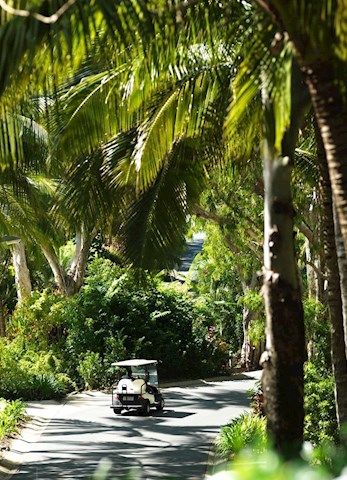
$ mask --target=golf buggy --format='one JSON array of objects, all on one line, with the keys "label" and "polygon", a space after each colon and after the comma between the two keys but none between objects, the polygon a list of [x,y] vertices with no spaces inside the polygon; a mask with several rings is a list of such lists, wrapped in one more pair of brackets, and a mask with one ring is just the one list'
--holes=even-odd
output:
[{"label": "golf buggy", "polygon": [[112,402],[111,407],[115,414],[120,414],[123,409],[136,409],[145,415],[149,415],[151,407],[155,407],[159,411],[163,410],[164,406],[164,399],[158,387],[157,360],[132,359],[113,363],[112,366],[116,366],[125,369],[126,373],[112,388]]}]

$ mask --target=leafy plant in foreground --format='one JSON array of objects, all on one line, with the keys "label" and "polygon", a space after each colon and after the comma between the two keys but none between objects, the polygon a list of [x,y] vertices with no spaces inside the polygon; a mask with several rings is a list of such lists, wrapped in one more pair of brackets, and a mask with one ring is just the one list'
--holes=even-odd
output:
[{"label": "leafy plant in foreground", "polygon": [[268,444],[266,430],[266,423],[265,418],[252,414],[244,414],[239,417],[231,421],[231,423],[223,427],[222,428],[216,444],[217,452],[223,456],[228,458],[232,458],[244,449],[248,447],[257,452],[263,452]]},{"label": "leafy plant in foreground", "polygon": [[19,424],[24,420],[25,416],[25,404],[18,400],[10,402],[3,402],[4,406],[1,411],[2,404],[0,401],[0,442],[6,437],[18,432]]}]

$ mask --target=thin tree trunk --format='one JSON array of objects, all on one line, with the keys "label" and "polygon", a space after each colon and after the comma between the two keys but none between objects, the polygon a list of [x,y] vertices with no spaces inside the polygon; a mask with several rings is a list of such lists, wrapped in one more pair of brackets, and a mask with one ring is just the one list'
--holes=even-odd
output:
[{"label": "thin tree trunk", "polygon": [[298,98],[303,88],[297,71],[293,66],[292,87],[292,105],[291,124],[282,141],[282,157],[276,154],[274,148],[274,116],[271,103],[264,95],[263,99],[266,110],[266,131],[263,149],[265,197],[264,218],[264,295],[267,321],[266,326],[266,351],[262,354],[261,362],[264,368],[262,381],[268,430],[278,452],[285,457],[298,456],[303,440],[304,406],[303,398],[304,390],[304,382],[303,365],[306,358],[303,308],[294,245],[293,219],[294,213],[291,190],[291,174],[295,145],[304,110],[303,98]]},{"label": "thin tree trunk", "polygon": [[51,268],[54,277],[55,283],[58,288],[59,293],[66,295],[67,293],[65,274],[63,267],[60,264],[59,260],[56,255],[53,249],[45,245],[41,245],[42,251],[48,262]]},{"label": "thin tree trunk", "polygon": [[317,153],[320,176],[320,191],[322,210],[322,223],[326,266],[328,282],[328,303],[330,312],[331,326],[331,350],[333,371],[335,379],[335,394],[337,418],[339,425],[347,421],[347,364],[344,329],[343,308],[341,294],[339,269],[335,239],[335,233],[332,194],[327,162],[320,134],[316,128]]},{"label": "thin tree trunk", "polygon": [[0,337],[5,337],[6,335],[6,309],[2,302],[0,304]]},{"label": "thin tree trunk", "polygon": [[[254,312],[245,306],[243,308],[243,320],[242,324],[243,330],[243,342],[241,350],[241,366],[249,370],[252,365],[252,360],[251,355],[253,347],[251,343],[249,335],[249,331],[250,325],[254,316]],[[244,295],[246,295],[247,292],[255,287],[257,281],[257,277],[256,273],[253,273],[252,278],[250,284],[247,285],[247,283],[243,281],[241,282]],[[240,276],[242,274],[240,271]]]},{"label": "thin tree trunk", "polygon": [[317,298],[317,275],[314,268],[315,264],[315,260],[314,255],[311,249],[311,246],[308,240],[306,238],[305,245],[306,268],[307,284],[307,288],[308,296],[312,298]]},{"label": "thin tree trunk", "polygon": [[24,245],[21,240],[20,242],[12,246],[12,258],[15,275],[15,280],[17,291],[18,303],[20,304],[27,298],[31,295],[32,288],[29,271],[27,266],[25,250]]},{"label": "thin tree trunk", "polygon": [[83,242],[83,238],[82,227],[81,230],[76,233],[75,240],[75,253],[70,265],[69,272],[69,276],[73,276],[78,263],[80,254],[82,247]]},{"label": "thin tree trunk", "polygon": [[335,241],[337,253],[339,273],[340,277],[340,282],[342,305],[343,314],[344,330],[344,339],[346,350],[346,358],[347,356],[347,259],[345,250],[344,246],[344,242],[342,237],[340,228],[339,223],[335,209],[334,210]]},{"label": "thin tree trunk", "polygon": [[251,366],[251,352],[252,348],[249,336],[249,329],[253,316],[253,312],[248,309],[245,305],[243,308],[243,320],[242,324],[243,330],[243,342],[241,350],[241,367],[246,368],[246,370],[249,370]]},{"label": "thin tree trunk", "polygon": [[91,244],[96,234],[95,228],[91,233],[87,233],[84,229],[76,238],[76,252],[68,273],[66,284],[67,284],[67,291],[68,295],[72,295],[78,292],[81,288],[83,284],[85,276],[89,254]]}]

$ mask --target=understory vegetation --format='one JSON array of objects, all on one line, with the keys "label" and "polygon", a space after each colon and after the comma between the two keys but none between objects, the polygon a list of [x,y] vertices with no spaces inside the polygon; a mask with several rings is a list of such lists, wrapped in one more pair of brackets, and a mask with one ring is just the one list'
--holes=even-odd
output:
[{"label": "understory vegetation", "polygon": [[[109,388],[117,374],[111,363],[130,357],[158,358],[160,379],[193,378],[263,368],[262,391],[256,394],[254,417],[244,416],[223,429],[219,449],[235,463],[234,478],[288,478],[297,474],[292,459],[302,462],[302,445],[307,441],[321,456],[315,474],[307,464],[299,467],[297,478],[320,476],[339,475],[340,453],[347,416],[347,31],[346,0],[92,0],[1,0],[0,6],[0,397],[13,401],[58,398],[75,389]],[[249,440],[258,438],[252,463],[244,468]],[[190,240],[193,254],[184,259],[186,246]],[[204,247],[198,252],[196,238],[202,235]],[[270,442],[276,454],[264,447]]]},{"label": "understory vegetation", "polygon": [[0,398],[0,448],[1,446],[1,442],[6,438],[18,432],[20,428],[21,423],[25,420],[25,405],[19,400],[12,401],[8,402]]},{"label": "understory vegetation", "polygon": [[211,318],[215,314],[210,307],[207,320],[205,313],[207,307],[203,299],[190,297],[188,293],[177,292],[175,288],[151,277],[143,278],[141,285],[131,271],[118,267],[108,260],[96,258],[90,263],[84,287],[73,297],[65,298],[48,291],[36,292],[21,307],[17,308],[8,324],[6,339],[0,339],[0,356],[3,367],[0,371],[0,395],[9,399],[21,398],[26,400],[37,399],[58,398],[74,388],[103,388],[111,385],[115,379],[115,371],[111,363],[131,357],[160,359],[158,370],[161,380],[218,375],[229,371],[228,365],[230,350],[239,348],[240,339],[234,338],[238,343],[232,345],[216,331],[211,329]]}]

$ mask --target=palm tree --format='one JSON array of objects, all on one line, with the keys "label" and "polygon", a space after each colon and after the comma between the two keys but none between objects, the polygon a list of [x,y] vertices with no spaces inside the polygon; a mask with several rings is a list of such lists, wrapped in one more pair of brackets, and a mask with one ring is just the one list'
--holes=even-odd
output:
[{"label": "palm tree", "polygon": [[345,160],[347,148],[346,142],[347,106],[345,94],[346,68],[346,18],[344,14],[345,4],[341,1],[331,2],[326,0],[310,1],[256,0],[270,15],[280,32],[287,32],[294,45],[300,65],[309,89],[326,154],[333,193],[345,246],[347,249],[347,168]]},{"label": "palm tree", "polygon": [[[188,143],[196,143],[207,122],[208,111],[222,95],[219,75],[224,66],[230,76],[237,63],[237,55],[233,54],[233,65],[224,58],[213,76],[210,70],[196,71],[191,82],[186,72],[197,46],[200,56],[218,60],[218,55],[228,56],[227,42],[214,14],[218,10],[203,2],[195,8],[183,7],[176,3],[168,8],[168,16],[162,14],[165,8],[154,15],[150,3],[137,9],[128,1],[111,11],[104,2],[97,1],[95,9],[89,12],[92,19],[101,18],[112,38],[125,48],[126,53],[133,62],[137,55],[143,65],[136,70],[135,78],[122,68],[124,53],[116,60],[114,70],[91,78],[91,83],[81,81],[75,88],[89,93],[70,117],[73,123],[96,93],[113,95],[120,114],[117,118],[118,126],[114,129],[115,119],[113,115],[108,140],[114,139],[112,150],[118,143],[118,136],[135,128],[135,137],[123,164],[130,177],[135,173],[138,198],[125,231],[133,234],[136,224],[142,226],[137,248],[129,251],[129,255],[139,252],[142,258],[148,258],[149,238],[158,246],[157,254],[167,245],[172,246],[172,240],[162,223],[160,228],[153,226],[157,220],[153,206],[159,206],[159,199],[176,195],[176,205],[187,206],[186,185],[173,186],[173,182],[166,173],[173,169],[176,149]],[[260,93],[259,82],[263,84],[264,130],[261,136],[265,139],[264,146],[266,197],[266,237],[265,288],[267,299],[269,338],[271,342],[265,362],[265,379],[269,425],[278,449],[287,455],[290,442],[298,450],[302,437],[303,410],[302,405],[304,346],[302,307],[297,275],[293,241],[293,212],[290,188],[290,176],[295,143],[299,125],[295,118],[302,115],[302,104],[290,90],[290,67],[287,44],[276,36],[276,28],[271,28],[265,16],[253,17],[254,21],[246,31],[255,37],[250,49],[253,55],[260,46],[254,62],[250,64],[250,56],[245,55],[241,69],[244,73],[259,68],[262,74],[250,75],[237,94],[248,104]],[[24,31],[33,33],[32,37],[25,35],[16,50],[12,63],[2,76],[3,99],[7,99],[5,87],[9,82],[11,73],[25,53],[32,51],[44,40],[50,39],[51,29],[38,24],[35,15],[30,14],[26,20],[15,18],[8,21],[0,32],[0,40],[10,38],[18,27]],[[319,69],[314,63],[315,78],[307,72],[312,97],[315,101],[317,116],[322,131],[326,118],[331,119],[334,132],[342,131],[335,116],[326,116],[326,100],[332,92],[334,101],[337,97]],[[300,53],[300,43],[284,2],[276,1],[275,9],[269,9],[278,22],[278,11],[282,16],[296,47]],[[209,38],[201,28],[194,28],[197,23],[183,35],[180,23],[186,27],[194,13],[202,13],[208,12]],[[340,218],[346,196],[335,175],[332,182]],[[68,44],[62,39],[63,21],[69,22],[62,16],[53,27],[65,53]],[[140,98],[135,101],[129,115],[123,114],[138,94],[136,87],[141,84],[141,73],[145,73]],[[91,29],[92,49],[104,52],[93,27]],[[242,19],[255,13],[241,2],[234,3],[243,12]],[[255,35],[253,26],[260,21],[263,25],[262,37]],[[83,153],[95,152],[96,135]],[[183,217],[173,208],[170,216],[180,224]],[[278,79],[271,69],[273,54],[277,55],[276,59]],[[327,151],[332,139],[325,131],[324,143]],[[332,178],[335,166],[331,156],[327,155]],[[159,92],[154,107],[149,104],[155,90]],[[86,57],[83,47],[73,66]],[[237,101],[231,110],[234,124],[237,116]],[[321,92],[315,82],[316,76],[327,90]],[[77,25],[77,14],[75,10],[70,24]],[[299,28],[304,28],[301,15],[297,15]],[[209,39],[214,48],[211,56],[207,45]],[[223,23],[230,24],[230,16],[224,14]],[[295,8],[304,7],[302,2],[292,2]],[[101,76],[110,88],[102,89]],[[167,89],[159,87],[169,79],[170,83]],[[182,46],[190,46],[185,52],[180,59]],[[169,23],[161,30],[157,27],[164,22]],[[265,5],[272,7],[272,2],[260,1]],[[125,176],[118,171],[117,181]],[[94,112],[99,108],[101,102],[96,102]],[[309,65],[301,60],[303,70]],[[28,38],[32,38],[33,45],[28,45]],[[155,37],[159,42],[147,41]],[[201,98],[206,102],[201,109]],[[166,181],[171,186],[165,191]],[[285,359],[285,350],[291,354]],[[323,106],[320,119],[318,110]],[[315,98],[313,86],[318,92]],[[335,114],[335,108],[328,111]],[[289,405],[288,398],[294,401]]]}]

